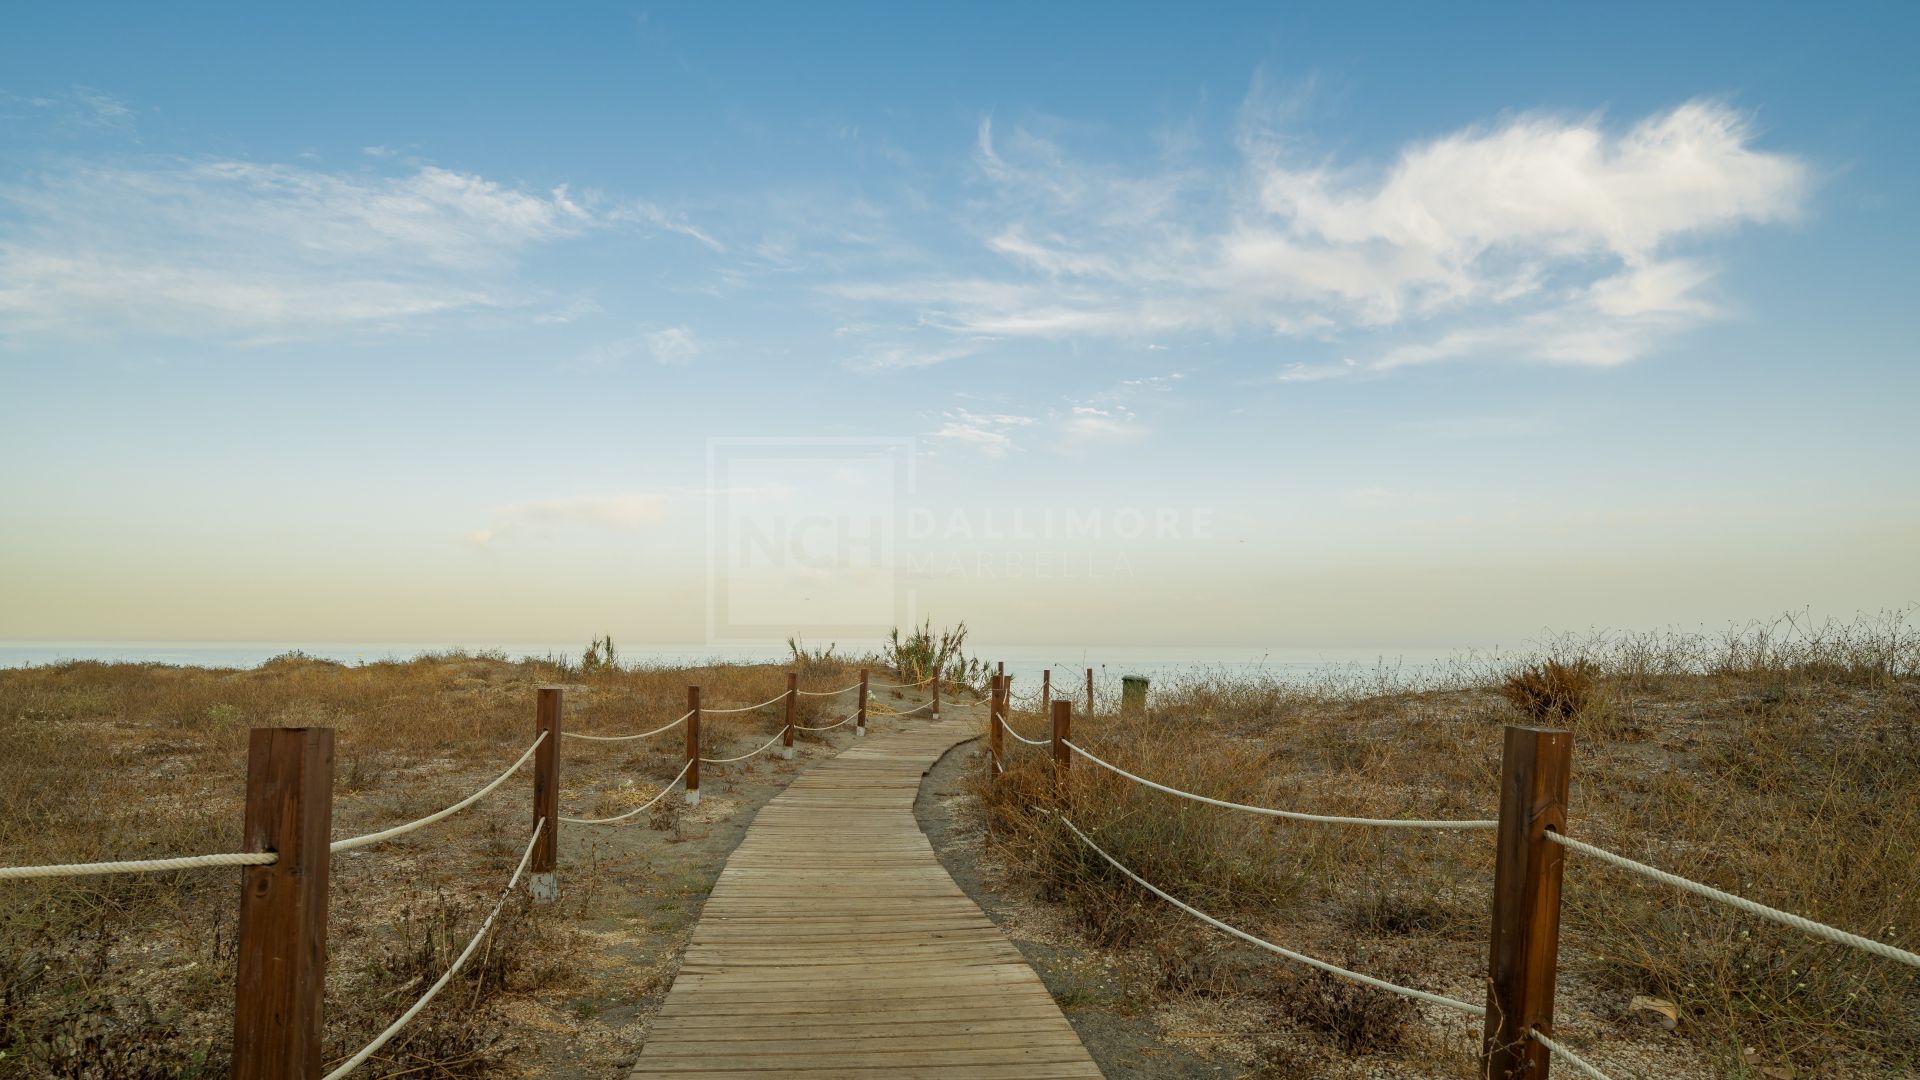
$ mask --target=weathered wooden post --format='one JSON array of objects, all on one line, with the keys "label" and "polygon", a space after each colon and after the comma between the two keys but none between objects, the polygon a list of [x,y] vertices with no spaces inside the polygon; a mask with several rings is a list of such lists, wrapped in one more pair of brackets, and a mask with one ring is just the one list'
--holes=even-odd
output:
[{"label": "weathered wooden post", "polygon": [[943,671],[937,663],[932,674],[931,718],[933,722],[938,722],[940,718],[940,691]]},{"label": "weathered wooden post", "polygon": [[1006,702],[1006,681],[1004,675],[997,675],[992,678],[990,697],[989,736],[989,780],[995,780],[1004,770],[1004,737],[1001,719]]},{"label": "weathered wooden post", "polygon": [[700,690],[699,686],[689,686],[687,700],[688,714],[685,726],[686,732],[687,771],[684,786],[685,803],[689,806],[697,806],[700,800],[700,762],[701,748],[700,725],[701,717]]},{"label": "weathered wooden post", "polygon": [[1551,1059],[1549,1050],[1529,1035],[1534,1028],[1551,1037],[1556,973],[1563,853],[1544,833],[1565,830],[1572,733],[1510,725],[1505,730],[1489,961],[1489,984],[1481,1074],[1489,1080],[1546,1080]]},{"label": "weathered wooden post", "polygon": [[536,736],[544,736],[536,749],[534,758],[533,813],[534,825],[545,822],[535,841],[529,867],[529,892],[536,903],[548,903],[557,899],[557,860],[560,729],[563,695],[562,688],[548,687],[537,690]]},{"label": "weathered wooden post", "polygon": [[782,759],[791,760],[795,757],[794,744],[794,728],[797,697],[797,673],[791,671],[788,676],[784,710],[784,727],[782,735]]},{"label": "weathered wooden post", "polygon": [[867,713],[869,682],[869,669],[862,668],[860,674],[858,697],[858,717],[856,723],[856,736],[865,737],[867,726]]},{"label": "weathered wooden post", "polygon": [[232,1076],[238,1080],[314,1080],[321,1075],[323,986],[325,977],[333,763],[333,730],[324,728],[256,728],[250,734],[242,850],[277,854],[275,863],[243,868],[238,930]]},{"label": "weathered wooden post", "polygon": [[1086,710],[1089,717],[1093,716],[1095,705],[1094,670],[1089,667],[1086,671]]},{"label": "weathered wooden post", "polygon": [[1043,677],[1040,712],[1042,718],[1045,719],[1051,715],[1051,670],[1046,668],[1043,672]]},{"label": "weathered wooden post", "polygon": [[1062,800],[1066,799],[1068,774],[1071,764],[1071,752],[1067,744],[1071,736],[1071,718],[1072,702],[1064,701],[1051,702],[1052,732],[1051,746],[1054,770],[1056,794]]}]

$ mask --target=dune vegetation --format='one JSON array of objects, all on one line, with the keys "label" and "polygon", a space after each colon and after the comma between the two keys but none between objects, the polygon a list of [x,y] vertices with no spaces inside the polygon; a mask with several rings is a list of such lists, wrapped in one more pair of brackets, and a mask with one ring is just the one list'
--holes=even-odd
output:
[{"label": "dune vegetation", "polygon": [[[1462,659],[1441,672],[1340,671],[1307,680],[1201,671],[1153,687],[1145,711],[1123,716],[1112,692],[1087,716],[1076,684],[1075,741],[1125,769],[1189,791],[1252,804],[1358,816],[1482,819],[1494,816],[1502,725],[1547,722],[1576,732],[1569,834],[1758,900],[1912,949],[1920,933],[1920,640],[1898,614],[1841,625],[1766,624],[1711,638],[1679,634],[1599,635],[1548,642],[1534,657]],[[807,688],[841,687],[864,665],[909,676],[946,668],[956,696],[977,688],[988,666],[962,657],[966,629],[904,632],[882,656],[856,657],[793,642],[791,663],[678,669],[623,665],[608,640],[579,662],[454,653],[350,666],[289,654],[250,671],[75,662],[0,672],[0,851],[12,865],[238,850],[248,728],[322,725],[336,728],[335,836],[359,834],[438,810],[496,775],[531,741],[535,687],[566,686],[568,730],[613,733],[654,727],[682,713],[689,683],[715,708],[776,698],[792,669]],[[1920,989],[1911,970],[1712,905],[1570,853],[1566,872],[1558,1034],[1618,1076],[1874,1077],[1912,1073],[1920,1056]],[[1222,1075],[1471,1077],[1478,1023],[1321,975],[1224,938],[1131,884],[1061,826],[1046,752],[1007,740],[1009,771],[993,783],[977,759],[963,800],[999,890],[1060,929],[1060,943],[1121,975],[1115,1000],[1067,1002],[1069,1016],[1105,1007],[1221,1064]],[[615,1076],[630,1057],[735,825],[809,758],[841,746],[845,732],[801,734],[802,760],[713,768],[699,809],[669,798],[615,841],[570,834],[557,919],[509,902],[481,961],[364,1073],[369,1076],[505,1076],[531,1060],[554,1076]],[[1483,999],[1492,851],[1488,832],[1387,832],[1258,818],[1159,794],[1076,760],[1064,813],[1128,867],[1195,906],[1269,940],[1390,980],[1471,1001]],[[213,1077],[225,1074],[232,992],[234,874],[193,872],[0,883],[0,1077]],[[406,1006],[466,942],[518,859],[528,829],[525,786],[518,783],[429,831],[334,859],[326,1031],[330,1053],[350,1053]],[[613,815],[647,801],[682,763],[677,737],[567,749],[562,812]],[[720,754],[745,753],[777,729],[777,709],[708,717],[707,744]],[[850,705],[803,696],[801,724],[831,723]],[[1013,727],[1040,738],[1039,705],[1016,692]],[[919,701],[892,690],[873,697],[876,724]]]},{"label": "dune vegetation", "polygon": [[[1575,732],[1568,834],[1782,909],[1912,949],[1920,935],[1920,636],[1897,613],[1821,627],[1790,619],[1710,637],[1672,633],[1565,638],[1524,659],[1465,659],[1408,687],[1363,670],[1307,683],[1201,672],[1153,689],[1146,711],[1120,716],[1117,697],[1074,719],[1075,741],[1103,759],[1164,784],[1226,800],[1333,815],[1482,820],[1496,815],[1503,724],[1564,724]],[[1557,1033],[1617,1076],[1905,1076],[1920,1062],[1920,984],[1912,969],[1741,914],[1570,852],[1565,876]],[[1493,853],[1490,833],[1367,829],[1262,818],[1154,792],[1076,759],[1062,812],[1125,866],[1196,907],[1281,945],[1417,988],[1483,1002]],[[992,782],[983,763],[972,770],[978,820],[1003,886],[1062,916],[1076,941],[1128,973],[1122,1009],[1158,1018],[1176,1041],[1195,1015],[1211,1015],[1194,1044],[1237,1046],[1240,1062],[1277,1076],[1348,1075],[1473,1076],[1480,1024],[1303,968],[1224,937],[1149,895],[1088,849],[1057,817],[1047,751],[1008,740],[1008,773]],[[1016,691],[1011,723],[1034,739],[1045,735],[1038,705]]]},{"label": "dune vegetation", "polygon": [[[683,713],[690,683],[710,708],[762,702],[785,691],[788,665],[717,665],[687,669],[625,666],[604,641],[582,663],[454,653],[351,666],[290,654],[249,670],[79,662],[0,671],[0,847],[7,865],[100,861],[239,850],[248,728],[321,725],[335,729],[334,836],[351,836],[410,820],[447,806],[501,773],[533,740],[535,688],[565,686],[567,730],[618,734],[656,727]],[[564,835],[560,918],[535,918],[523,895],[507,905],[484,950],[451,990],[357,1076],[493,1076],[520,1049],[555,1069],[597,1038],[604,1042],[574,1076],[614,1075],[634,1048],[591,1022],[665,985],[667,959],[725,849],[705,851],[700,839],[748,804],[728,793],[782,784],[814,749],[824,751],[848,732],[800,733],[801,763],[760,760],[707,768],[698,812],[669,797],[631,828]],[[236,873],[227,870],[0,881],[0,1077],[223,1077],[231,1034]],[[426,831],[333,858],[326,1019],[329,1056],[342,1057],[365,1044],[449,966],[496,898],[525,847],[531,814],[525,772],[491,796]],[[685,739],[677,732],[636,743],[564,744],[562,813],[609,816],[642,804],[682,767]],[[704,740],[716,756],[746,753],[779,729],[777,707],[706,718]],[[805,687],[837,687],[856,680],[858,660],[815,657],[797,665]],[[823,726],[853,707],[849,699],[800,697],[797,722]],[[899,695],[875,694],[871,712],[883,726]],[[713,865],[680,867],[698,847]]]}]

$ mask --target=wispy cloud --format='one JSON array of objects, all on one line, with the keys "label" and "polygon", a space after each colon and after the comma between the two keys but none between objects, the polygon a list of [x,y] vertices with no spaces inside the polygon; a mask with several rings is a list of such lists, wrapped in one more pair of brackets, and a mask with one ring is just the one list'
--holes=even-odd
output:
[{"label": "wispy cloud", "polygon": [[690,327],[681,325],[650,332],[644,335],[647,350],[652,359],[663,364],[688,364],[703,351],[704,346]]},{"label": "wispy cloud", "polygon": [[996,458],[1024,449],[1023,440],[1035,441],[1057,450],[1071,452],[1095,445],[1134,441],[1146,437],[1152,430],[1131,403],[1169,393],[1187,376],[1180,372],[1127,379],[1087,398],[1065,400],[1034,413],[980,412],[959,407],[942,414],[940,428],[927,434],[932,441],[949,443]]},{"label": "wispy cloud", "polygon": [[[537,192],[430,164],[396,172],[343,171],[233,160],[152,157],[102,165],[67,161],[0,185],[0,339],[144,332],[239,342],[271,341],[391,327],[405,320],[467,312],[524,308],[535,321],[546,321],[542,308],[578,313],[583,299],[550,296],[518,272],[532,249],[642,219],[690,236],[700,230],[658,212],[603,206],[603,199],[578,197],[565,186]],[[653,342],[660,358],[682,363],[698,349],[690,331]]]},{"label": "wispy cloud", "polygon": [[609,212],[608,216],[611,221],[640,223],[693,239],[717,253],[724,253],[728,248],[710,233],[687,219],[684,214],[670,213],[653,203],[641,201],[622,205]]},{"label": "wispy cloud", "polygon": [[1075,405],[1069,409],[1063,424],[1063,431],[1069,439],[1080,442],[1102,442],[1129,441],[1143,437],[1147,430],[1130,410],[1116,407],[1102,407],[1090,405]]},{"label": "wispy cloud", "polygon": [[943,415],[940,427],[928,436],[934,440],[972,449],[991,457],[1003,457],[1016,448],[1013,432],[1037,424],[1037,417],[1004,413],[982,414],[958,408]]},{"label": "wispy cloud", "polygon": [[88,86],[73,86],[67,91],[56,94],[24,96],[0,92],[0,118],[22,118],[31,116],[71,135],[96,134],[131,136],[135,134],[138,119],[132,106],[108,92]]},{"label": "wispy cloud", "polygon": [[1601,117],[1522,114],[1405,146],[1383,167],[1304,160],[1267,111],[1248,108],[1238,138],[1239,166],[1225,171],[1177,160],[1143,172],[1078,159],[1053,140],[983,118],[976,133],[973,161],[990,196],[969,208],[983,253],[998,261],[988,273],[840,281],[829,291],[905,325],[964,339],[1130,340],[1147,346],[1180,336],[1351,339],[1355,364],[1293,366],[1276,376],[1283,382],[1341,377],[1360,366],[1392,367],[1469,356],[1588,365],[1615,364],[1645,355],[1682,330],[1716,316],[1711,261],[1675,250],[1729,228],[1791,219],[1805,202],[1810,170],[1791,155],[1758,149],[1750,119],[1725,104],[1701,99],[1618,128]]},{"label": "wispy cloud", "polygon": [[74,114],[78,122],[85,126],[129,133],[134,130],[136,121],[133,109],[125,102],[101,90],[82,86],[73,89],[68,99],[76,106]]},{"label": "wispy cloud", "polygon": [[964,338],[930,343],[926,342],[887,340],[863,343],[847,360],[847,366],[857,371],[885,371],[929,367],[974,355],[991,343],[982,338]]},{"label": "wispy cloud", "polygon": [[135,329],[245,340],[302,336],[329,329],[470,309],[519,306],[531,298],[507,273],[528,247],[577,234],[595,224],[592,215],[563,188],[539,194],[473,176],[431,166],[396,176],[343,175],[286,165],[165,159],[140,167],[70,166],[0,187],[0,200],[14,220],[0,232],[0,332],[10,337]]}]

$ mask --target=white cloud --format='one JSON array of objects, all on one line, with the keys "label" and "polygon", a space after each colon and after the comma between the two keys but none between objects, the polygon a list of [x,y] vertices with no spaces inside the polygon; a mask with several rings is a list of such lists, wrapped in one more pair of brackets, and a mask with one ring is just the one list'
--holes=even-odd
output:
[{"label": "white cloud", "polygon": [[1085,400],[1068,400],[1034,415],[1011,413],[985,413],[959,408],[943,413],[941,426],[927,437],[969,448],[996,459],[1023,448],[1017,434],[1024,432],[1057,450],[1071,452],[1095,445],[1134,441],[1145,437],[1151,430],[1126,402],[1145,394],[1159,394],[1168,391],[1184,377],[1183,373],[1127,379]]},{"label": "white cloud", "polygon": [[1261,205],[1290,224],[1292,232],[1345,246],[1381,240],[1394,249],[1431,253],[1442,262],[1461,265],[1506,245],[1556,256],[1604,251],[1631,260],[1644,258],[1674,236],[1740,223],[1779,220],[1795,211],[1805,184],[1805,168],[1789,157],[1752,150],[1750,126],[1742,115],[1718,103],[1695,101],[1643,120],[1624,133],[1609,136],[1596,116],[1576,121],[1538,115],[1520,116],[1497,127],[1462,131],[1407,150],[1377,186],[1322,169],[1271,168],[1261,180]]},{"label": "white cloud", "polygon": [[681,325],[650,332],[644,336],[646,347],[651,357],[658,363],[679,365],[689,363],[702,352],[703,346],[691,328]]},{"label": "white cloud", "polygon": [[[895,325],[943,331],[955,338],[1079,340],[1263,337],[1346,339],[1364,364],[1383,367],[1466,356],[1604,366],[1646,355],[1680,331],[1716,316],[1711,262],[1677,250],[1729,229],[1792,219],[1806,202],[1810,170],[1793,155],[1759,149],[1748,117],[1717,101],[1692,101],[1618,128],[1600,118],[1523,114],[1407,145],[1380,168],[1307,161],[1256,108],[1245,110],[1239,170],[1206,170],[1178,160],[1144,174],[1078,160],[1050,139],[983,118],[976,133],[974,160],[991,196],[968,207],[983,251],[999,262],[971,275],[844,281],[830,289],[837,297],[891,312]],[[1286,382],[1338,377],[1345,365],[1297,365],[1278,376]]]},{"label": "white cloud", "polygon": [[1072,406],[1062,423],[1063,430],[1070,440],[1081,442],[1098,442],[1129,441],[1143,437],[1147,431],[1128,410],[1111,409],[1085,405]]},{"label": "white cloud", "polygon": [[0,187],[0,201],[14,220],[0,231],[0,335],[75,334],[131,329],[247,340],[286,338],[437,313],[527,305],[534,297],[512,281],[511,272],[528,247],[580,234],[596,221],[563,187],[541,194],[433,166],[394,176],[341,175],[286,165],[166,159],[144,168],[71,166]]},{"label": "white cloud", "polygon": [[947,421],[930,436],[936,439],[947,440],[971,446],[995,458],[1003,455],[1014,446],[1011,437],[1003,432],[960,421]]},{"label": "white cloud", "polygon": [[1016,448],[1012,433],[1016,430],[1034,425],[1038,421],[1035,417],[1016,414],[978,414],[965,409],[956,409],[945,414],[940,428],[930,434],[930,438],[967,447],[994,458],[1003,457]]}]

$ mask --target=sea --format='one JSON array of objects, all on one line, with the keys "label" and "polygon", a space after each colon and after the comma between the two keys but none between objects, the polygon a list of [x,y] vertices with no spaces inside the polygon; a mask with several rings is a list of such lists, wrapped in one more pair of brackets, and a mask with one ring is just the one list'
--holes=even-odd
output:
[{"label": "sea", "polygon": [[[1450,649],[1389,647],[1265,648],[1250,646],[1105,646],[1004,645],[974,656],[1005,667],[1018,693],[1036,693],[1047,671],[1062,694],[1084,686],[1089,668],[1101,694],[1117,689],[1123,676],[1145,677],[1153,684],[1197,678],[1335,683],[1352,687],[1430,685],[1442,679],[1465,658],[1484,660],[1490,655]],[[316,642],[310,641],[176,642],[105,641],[83,642],[0,641],[0,669],[78,661],[145,663],[239,669],[255,668],[271,658],[292,652],[351,665],[408,660],[421,655],[453,651],[501,653],[510,658],[578,660],[583,651],[582,643],[463,641],[431,642]],[[615,643],[622,665],[683,666],[710,663],[783,663],[791,658],[784,644],[692,643]]]}]

